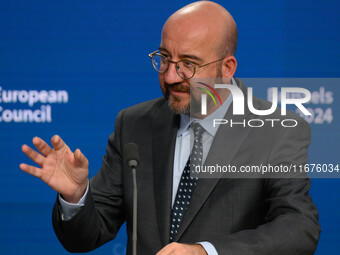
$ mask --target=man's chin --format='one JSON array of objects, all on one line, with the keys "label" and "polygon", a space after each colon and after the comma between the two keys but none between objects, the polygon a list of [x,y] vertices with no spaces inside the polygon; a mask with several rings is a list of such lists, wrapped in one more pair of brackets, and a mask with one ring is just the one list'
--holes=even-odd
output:
[{"label": "man's chin", "polygon": [[171,96],[167,98],[168,102],[168,104],[171,110],[176,114],[185,114],[189,115],[190,113],[190,102],[186,104],[180,101],[174,100]]}]

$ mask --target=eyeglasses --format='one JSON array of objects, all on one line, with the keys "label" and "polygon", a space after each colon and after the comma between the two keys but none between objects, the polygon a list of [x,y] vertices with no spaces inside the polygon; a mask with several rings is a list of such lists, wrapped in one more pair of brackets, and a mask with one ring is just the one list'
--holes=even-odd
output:
[{"label": "eyeglasses", "polygon": [[184,79],[191,79],[195,74],[196,70],[216,62],[223,60],[224,58],[219,59],[202,65],[197,65],[187,60],[181,60],[176,62],[169,60],[166,56],[162,55],[157,49],[157,51],[150,53],[149,56],[151,59],[152,65],[155,70],[160,73],[164,73],[168,70],[169,66],[169,63],[172,63],[176,65],[176,70],[179,76]]}]

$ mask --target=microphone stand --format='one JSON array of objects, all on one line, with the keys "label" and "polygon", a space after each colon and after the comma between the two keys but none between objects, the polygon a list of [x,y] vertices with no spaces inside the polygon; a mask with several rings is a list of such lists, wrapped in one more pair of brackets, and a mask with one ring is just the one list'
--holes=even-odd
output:
[{"label": "microphone stand", "polygon": [[132,253],[133,255],[137,255],[137,189],[136,170],[136,166],[132,166],[131,168],[132,172],[133,184],[133,231],[132,238],[133,246]]},{"label": "microphone stand", "polygon": [[138,150],[138,146],[134,143],[129,143],[124,146],[124,153],[126,160],[127,164],[131,170],[132,171],[133,191],[133,223],[132,230],[133,228],[132,235],[132,253],[133,255],[137,255],[137,188],[136,171],[138,164],[139,159]]}]

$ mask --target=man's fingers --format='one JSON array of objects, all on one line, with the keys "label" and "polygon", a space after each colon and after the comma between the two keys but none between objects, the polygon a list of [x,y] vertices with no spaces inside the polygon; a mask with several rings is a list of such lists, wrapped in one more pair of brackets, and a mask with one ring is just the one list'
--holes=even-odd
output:
[{"label": "man's fingers", "polygon": [[156,255],[167,255],[174,254],[176,245],[177,243],[174,242],[174,243],[169,244],[164,247],[162,247],[164,248],[160,250]]},{"label": "man's fingers", "polygon": [[36,167],[25,164],[21,163],[23,164],[20,164],[20,169],[25,172],[29,174],[38,178],[41,178],[41,169],[40,169]]},{"label": "man's fingers", "polygon": [[182,255],[194,254],[198,254],[207,255],[206,251],[205,250],[202,245],[198,244],[183,244],[175,242],[172,242],[164,247],[161,251],[160,251],[155,255],[176,255],[174,254]]},{"label": "man's fingers", "polygon": [[77,165],[78,166],[82,168],[88,168],[89,163],[88,162],[87,158],[82,153],[80,150],[81,149],[76,149],[75,153],[74,154],[74,158]]},{"label": "man's fingers", "polygon": [[34,137],[33,139],[33,143],[39,152],[45,156],[49,155],[53,150],[45,141],[38,137]]},{"label": "man's fingers", "polygon": [[64,141],[57,135],[56,135],[52,137],[51,141],[52,145],[56,151],[57,151],[65,147],[66,145]]},{"label": "man's fingers", "polygon": [[40,154],[26,145],[23,145],[22,148],[22,150],[29,158],[40,166],[42,166],[44,162],[45,158]]}]

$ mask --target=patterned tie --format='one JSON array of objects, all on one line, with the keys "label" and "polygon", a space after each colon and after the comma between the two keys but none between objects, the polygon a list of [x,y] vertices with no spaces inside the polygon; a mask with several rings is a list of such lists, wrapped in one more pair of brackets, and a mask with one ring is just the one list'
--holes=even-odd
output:
[{"label": "patterned tie", "polygon": [[192,178],[190,175],[190,163],[194,167],[197,165],[202,165],[202,157],[203,153],[202,142],[202,137],[204,130],[200,124],[196,123],[192,123],[191,127],[194,133],[194,141],[193,148],[190,155],[182,174],[178,188],[171,215],[170,238],[170,242],[173,241],[178,231],[181,222],[183,218],[191,199],[191,197],[196,186],[197,178]]}]

